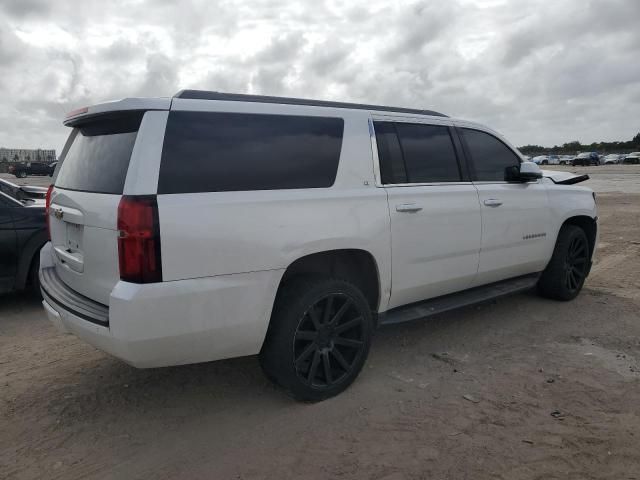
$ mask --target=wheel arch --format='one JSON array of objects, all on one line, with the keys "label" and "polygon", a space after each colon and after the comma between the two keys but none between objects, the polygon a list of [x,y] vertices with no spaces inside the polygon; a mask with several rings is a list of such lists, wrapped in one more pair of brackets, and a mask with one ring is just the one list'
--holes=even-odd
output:
[{"label": "wheel arch", "polygon": [[279,292],[283,285],[296,276],[305,275],[323,275],[344,280],[352,283],[359,288],[367,299],[373,312],[378,312],[381,300],[381,285],[379,268],[375,258],[369,251],[361,249],[335,249],[308,254],[293,261],[286,269],[281,279],[278,288]]},{"label": "wheel arch", "polygon": [[589,244],[590,253],[592,256],[595,249],[595,245],[597,236],[597,223],[596,219],[586,215],[577,215],[568,218],[563,222],[562,226],[569,225],[574,225],[580,227],[585,233],[587,237]]},{"label": "wheel arch", "polygon": [[48,239],[48,235],[46,230],[40,230],[35,234],[22,246],[18,263],[14,286],[14,290],[23,290],[27,285],[30,269],[36,255],[39,255],[40,249],[44,246]]}]

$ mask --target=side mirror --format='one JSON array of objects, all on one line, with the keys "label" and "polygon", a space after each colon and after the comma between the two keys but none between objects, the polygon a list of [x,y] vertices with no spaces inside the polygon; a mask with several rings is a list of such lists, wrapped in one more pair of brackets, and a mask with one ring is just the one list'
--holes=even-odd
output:
[{"label": "side mirror", "polygon": [[513,182],[525,182],[534,181],[543,177],[540,167],[535,162],[524,161],[518,166],[514,166],[506,168],[505,177],[506,181]]},{"label": "side mirror", "polygon": [[532,162],[522,162],[520,165],[519,176],[522,181],[532,181],[543,177],[542,172],[540,168],[536,163]]}]

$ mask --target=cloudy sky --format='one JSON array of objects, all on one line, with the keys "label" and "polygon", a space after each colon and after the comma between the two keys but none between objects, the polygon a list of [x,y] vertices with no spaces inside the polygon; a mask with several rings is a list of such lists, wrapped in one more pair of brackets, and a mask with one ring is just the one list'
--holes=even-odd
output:
[{"label": "cloudy sky", "polygon": [[549,145],[569,141],[628,140],[640,130],[640,0],[485,0],[361,1],[205,0],[181,1],[107,0],[0,0],[0,147],[62,147],[68,131],[60,123],[67,111],[92,103],[129,96],[170,96],[183,88],[293,96],[437,109],[452,116],[476,120],[498,129],[518,145],[537,143]]}]

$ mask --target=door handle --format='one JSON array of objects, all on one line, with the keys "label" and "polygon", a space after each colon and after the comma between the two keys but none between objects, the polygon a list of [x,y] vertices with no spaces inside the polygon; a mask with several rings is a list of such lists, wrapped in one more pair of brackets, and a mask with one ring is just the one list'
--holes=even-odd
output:
[{"label": "door handle", "polygon": [[483,202],[485,206],[493,207],[497,207],[502,205],[503,202],[501,200],[493,198],[489,198],[491,199],[487,199]]},{"label": "door handle", "polygon": [[422,210],[422,207],[419,206],[415,204],[399,204],[401,205],[396,205],[396,212],[414,213]]}]

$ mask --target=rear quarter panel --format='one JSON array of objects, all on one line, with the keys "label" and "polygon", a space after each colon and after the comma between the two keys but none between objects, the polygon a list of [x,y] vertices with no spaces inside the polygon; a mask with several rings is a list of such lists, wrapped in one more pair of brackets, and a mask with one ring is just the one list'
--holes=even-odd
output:
[{"label": "rear quarter panel", "polygon": [[336,249],[362,249],[371,253],[376,260],[380,277],[382,306],[386,305],[390,287],[390,236],[388,207],[385,190],[376,188],[367,112],[352,112],[348,110],[299,106],[250,105],[234,102],[198,102],[177,99],[173,101],[180,110],[202,109],[203,103],[211,111],[253,111],[264,109],[266,113],[280,113],[294,115],[328,115],[344,118],[345,128],[338,171],[334,185],[329,188],[201,193],[158,195],[161,238],[163,280],[168,281],[269,270],[285,269],[297,259],[309,254]]}]

